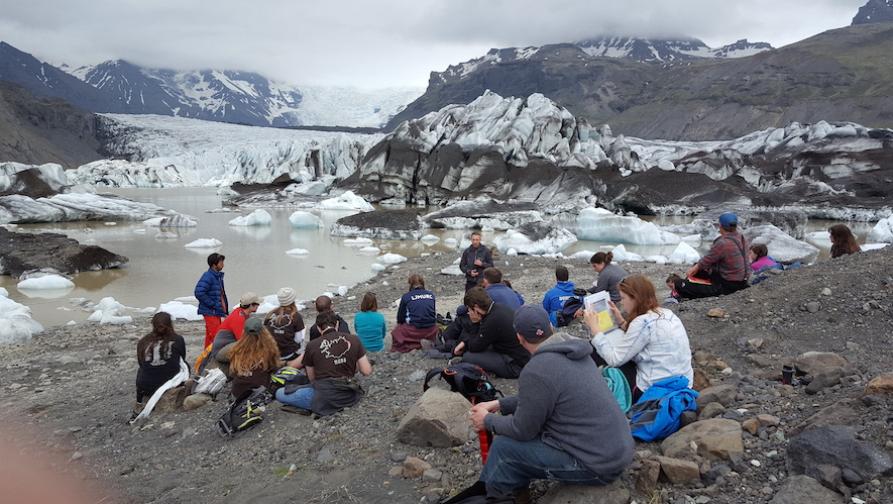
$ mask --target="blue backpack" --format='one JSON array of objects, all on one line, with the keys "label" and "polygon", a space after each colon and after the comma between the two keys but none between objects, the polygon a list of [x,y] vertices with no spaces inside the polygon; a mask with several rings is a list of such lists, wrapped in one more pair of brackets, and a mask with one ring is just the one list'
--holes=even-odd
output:
[{"label": "blue backpack", "polygon": [[700,394],[688,387],[688,379],[683,376],[673,376],[654,383],[639,399],[629,412],[631,432],[634,438],[646,442],[651,442],[661,440],[676,432],[680,427],[682,414],[686,411],[697,411],[696,399]]}]

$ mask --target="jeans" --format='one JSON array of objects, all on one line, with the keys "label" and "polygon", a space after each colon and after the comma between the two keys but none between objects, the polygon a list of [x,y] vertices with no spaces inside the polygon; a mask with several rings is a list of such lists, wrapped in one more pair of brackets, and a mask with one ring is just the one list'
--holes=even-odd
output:
[{"label": "jeans", "polygon": [[532,480],[547,479],[569,484],[598,486],[608,484],[614,477],[603,478],[584,467],[574,458],[566,452],[547,445],[538,439],[529,441],[518,441],[506,436],[495,436],[489,452],[487,462],[481,474],[481,480],[486,484],[488,495],[502,495],[528,486]]},{"label": "jeans", "polygon": [[284,388],[278,389],[275,394],[276,400],[283,404],[293,406],[310,411],[315,392],[313,386],[308,386],[299,388],[290,394],[286,394]]},{"label": "jeans", "polygon": [[501,378],[515,379],[519,377],[522,368],[513,362],[509,356],[490,350],[482,352],[470,352],[466,351],[462,356],[462,362],[470,363],[479,366],[489,373]]}]

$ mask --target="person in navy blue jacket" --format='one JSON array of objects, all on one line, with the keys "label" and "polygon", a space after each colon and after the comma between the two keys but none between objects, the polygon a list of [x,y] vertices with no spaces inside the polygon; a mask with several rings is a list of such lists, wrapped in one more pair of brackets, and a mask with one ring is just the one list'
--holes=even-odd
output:
[{"label": "person in navy blue jacket", "polygon": [[406,352],[421,348],[421,340],[425,339],[433,341],[437,335],[436,314],[436,303],[434,293],[426,289],[423,277],[417,274],[411,274],[408,280],[409,291],[401,297],[397,313],[397,325],[392,332],[392,344],[391,351]]},{"label": "person in navy blue jacket", "polygon": [[484,270],[482,275],[483,277],[482,285],[489,296],[495,303],[505,305],[516,311],[524,304],[524,299],[519,293],[503,283],[503,276],[501,271],[493,266]]},{"label": "person in navy blue jacket", "polygon": [[228,300],[225,292],[223,271],[225,256],[217,253],[211,253],[207,259],[209,269],[205,271],[195,286],[194,295],[199,302],[198,313],[204,317],[206,333],[204,343],[204,349],[212,344],[223,318],[228,315]]},{"label": "person in navy blue jacket", "polygon": [[557,314],[563,307],[566,301],[574,296],[574,283],[569,281],[569,274],[568,269],[564,266],[557,266],[555,272],[557,282],[556,286],[549,290],[543,298],[542,305],[549,315],[550,320],[553,326],[557,326]]}]

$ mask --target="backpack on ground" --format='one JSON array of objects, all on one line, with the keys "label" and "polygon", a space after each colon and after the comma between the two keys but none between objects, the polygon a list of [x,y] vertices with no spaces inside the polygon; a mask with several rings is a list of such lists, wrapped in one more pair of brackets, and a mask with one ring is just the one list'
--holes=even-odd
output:
[{"label": "backpack on ground", "polygon": [[614,397],[617,401],[620,408],[623,413],[627,413],[632,405],[632,393],[628,382],[624,374],[620,369],[613,367],[604,367],[601,371],[608,387]]},{"label": "backpack on ground", "polygon": [[305,387],[310,385],[310,381],[304,370],[299,370],[293,367],[287,366],[281,368],[271,375],[271,382],[276,389],[283,388],[286,394],[290,394],[299,388]]},{"label": "backpack on ground", "polygon": [[234,400],[228,407],[225,413],[221,416],[216,425],[219,433],[223,437],[232,437],[237,433],[251,428],[263,421],[263,415],[265,408],[274,398],[265,387],[257,387],[241,398]]},{"label": "backpack on ground", "polygon": [[697,411],[696,399],[700,393],[689,388],[688,379],[684,376],[673,376],[656,382],[646,390],[629,412],[631,432],[634,438],[646,442],[651,442],[663,439],[674,433],[680,428],[682,414],[686,411]]},{"label": "backpack on ground", "polygon": [[576,295],[566,300],[562,308],[556,312],[557,327],[563,327],[569,325],[574,319],[577,312],[584,307],[583,298]]},{"label": "backpack on ground", "polygon": [[487,373],[479,366],[469,363],[461,362],[442,368],[433,368],[426,375],[423,386],[423,391],[428,390],[430,380],[438,375],[450,385],[451,391],[459,393],[473,403],[492,401],[503,395],[490,381]]},{"label": "backpack on ground", "polygon": [[200,393],[209,395],[213,397],[223,388],[227,381],[227,378],[223,371],[218,368],[204,370],[205,371],[198,379],[192,393]]}]

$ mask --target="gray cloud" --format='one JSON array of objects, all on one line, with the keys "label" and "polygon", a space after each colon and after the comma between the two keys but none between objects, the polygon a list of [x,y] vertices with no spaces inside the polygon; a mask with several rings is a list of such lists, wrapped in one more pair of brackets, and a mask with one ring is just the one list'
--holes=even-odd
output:
[{"label": "gray cloud", "polygon": [[88,64],[120,57],[143,65],[177,68],[229,68],[255,71],[294,83],[372,87],[409,85],[425,86],[429,72],[482,54],[491,47],[522,46],[575,40],[600,34],[654,36],[694,36],[714,46],[745,38],[784,45],[831,28],[847,25],[864,0],[758,0],[718,2],[714,0],[549,0],[439,0],[313,1],[275,0],[258,1],[140,0],[0,0],[0,38],[53,63]]}]

